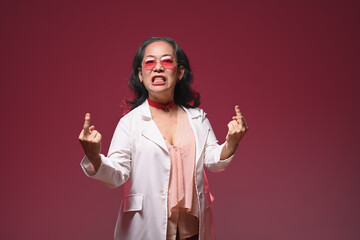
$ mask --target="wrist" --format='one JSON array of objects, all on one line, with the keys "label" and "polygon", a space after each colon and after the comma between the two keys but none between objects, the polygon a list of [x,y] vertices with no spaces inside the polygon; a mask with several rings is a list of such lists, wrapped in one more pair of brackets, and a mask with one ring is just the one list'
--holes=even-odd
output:
[{"label": "wrist", "polygon": [[235,146],[230,144],[226,141],[222,149],[220,156],[220,160],[224,160],[230,157],[235,153],[237,146],[236,144]]},{"label": "wrist", "polygon": [[87,156],[92,165],[93,165],[95,172],[97,172],[97,171],[100,167],[102,160],[101,162],[101,157],[99,153],[98,155],[88,156]]},{"label": "wrist", "polygon": [[224,149],[225,147],[227,151],[231,152],[235,152],[238,146],[238,144],[228,143],[230,142],[226,141],[224,147]]}]

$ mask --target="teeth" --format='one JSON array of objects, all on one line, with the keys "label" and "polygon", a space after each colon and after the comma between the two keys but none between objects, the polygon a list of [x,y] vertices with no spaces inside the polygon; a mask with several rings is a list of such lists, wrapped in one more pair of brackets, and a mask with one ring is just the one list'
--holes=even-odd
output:
[{"label": "teeth", "polygon": [[165,81],[165,78],[161,77],[157,77],[153,78],[153,81]]}]

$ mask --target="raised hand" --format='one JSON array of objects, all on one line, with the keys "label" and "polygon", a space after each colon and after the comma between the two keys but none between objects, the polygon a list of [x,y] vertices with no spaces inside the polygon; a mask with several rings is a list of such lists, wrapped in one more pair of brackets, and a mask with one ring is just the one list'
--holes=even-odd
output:
[{"label": "raised hand", "polygon": [[235,151],[240,141],[247,131],[248,130],[248,126],[245,120],[240,111],[239,105],[235,105],[235,110],[236,116],[233,116],[233,120],[228,123],[228,133],[227,133],[225,145],[221,153],[220,157],[222,160],[227,158],[231,156]]},{"label": "raised hand", "polygon": [[96,130],[95,131],[95,126],[90,126],[90,115],[88,112],[85,116],[85,119],[83,128],[79,136],[79,140],[82,147],[85,153],[85,154],[93,165],[96,172],[100,166],[101,162],[100,152],[101,144],[101,139],[102,137],[100,133]]}]

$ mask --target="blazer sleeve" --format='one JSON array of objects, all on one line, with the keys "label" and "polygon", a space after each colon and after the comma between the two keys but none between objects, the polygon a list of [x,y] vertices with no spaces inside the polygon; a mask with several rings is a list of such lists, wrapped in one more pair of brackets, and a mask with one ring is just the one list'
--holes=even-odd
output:
[{"label": "blazer sleeve", "polygon": [[114,188],[119,186],[126,182],[130,178],[131,162],[131,139],[130,137],[131,133],[131,129],[129,123],[126,119],[122,118],[119,122],[115,130],[109,149],[108,156],[106,157],[101,153],[101,165],[96,173],[89,159],[85,156],[81,162],[81,166],[86,175],[103,183],[110,188]]},{"label": "blazer sleeve", "polygon": [[209,133],[205,144],[204,153],[204,163],[205,167],[214,172],[220,172],[225,170],[230,163],[234,157],[234,154],[228,158],[220,161],[220,157],[223,146],[224,147],[225,143],[219,145],[214,132],[208,119],[204,116],[203,120],[203,124],[204,126],[209,128]]}]

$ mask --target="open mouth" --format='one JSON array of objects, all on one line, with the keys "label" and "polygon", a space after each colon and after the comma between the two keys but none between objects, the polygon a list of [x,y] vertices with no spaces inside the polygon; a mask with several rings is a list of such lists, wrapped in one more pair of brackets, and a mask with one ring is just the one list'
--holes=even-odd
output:
[{"label": "open mouth", "polygon": [[156,76],[152,77],[152,84],[155,85],[164,85],[166,83],[166,79],[165,76]]}]

